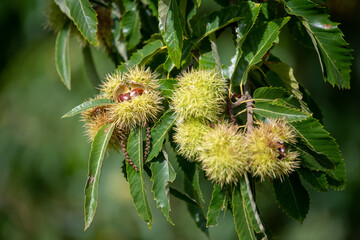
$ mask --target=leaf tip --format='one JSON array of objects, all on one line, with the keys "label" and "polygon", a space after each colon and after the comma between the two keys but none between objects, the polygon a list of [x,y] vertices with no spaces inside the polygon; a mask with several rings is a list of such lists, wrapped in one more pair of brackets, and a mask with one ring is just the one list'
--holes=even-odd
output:
[{"label": "leaf tip", "polygon": [[152,228],[152,222],[150,221],[146,221],[147,224],[150,231]]},{"label": "leaf tip", "polygon": [[68,83],[65,83],[65,80],[64,83],[64,84],[69,91],[71,91],[71,89],[70,78]]},{"label": "leaf tip", "polygon": [[88,229],[92,221],[92,218],[89,223],[85,218],[85,221],[84,232]]},{"label": "leaf tip", "polygon": [[71,116],[67,113],[62,116],[61,115],[61,119],[70,117]]}]

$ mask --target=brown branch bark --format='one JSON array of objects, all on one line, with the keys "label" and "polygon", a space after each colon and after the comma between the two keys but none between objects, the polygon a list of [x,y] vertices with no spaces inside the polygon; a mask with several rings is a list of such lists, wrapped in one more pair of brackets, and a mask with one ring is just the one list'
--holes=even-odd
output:
[{"label": "brown branch bark", "polygon": [[[252,110],[254,106],[254,101],[248,101],[246,102],[247,116],[247,125],[246,123],[247,128],[247,132],[251,132],[252,131],[254,122],[253,117],[253,110]],[[251,100],[252,98],[247,90],[244,95],[246,96],[247,100]]]},{"label": "brown branch bark", "polygon": [[243,103],[243,101],[247,100],[247,96],[245,95],[241,96],[240,98],[238,98],[236,102],[232,103],[232,108],[235,108],[239,106]]}]

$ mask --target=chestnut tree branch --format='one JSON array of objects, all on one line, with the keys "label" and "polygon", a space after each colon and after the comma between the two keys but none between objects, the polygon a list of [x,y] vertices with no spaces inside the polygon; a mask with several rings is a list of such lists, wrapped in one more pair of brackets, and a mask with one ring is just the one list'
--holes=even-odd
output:
[{"label": "chestnut tree branch", "polygon": [[[252,131],[254,122],[253,117],[253,110],[252,110],[254,106],[254,101],[248,101],[246,102],[247,116],[247,125],[246,123],[247,128],[247,132],[251,132]],[[245,95],[247,100],[251,100],[252,98],[247,90],[244,95]]]},{"label": "chestnut tree branch", "polygon": [[[237,100],[237,101],[233,103],[232,104],[230,98],[227,106],[231,105],[232,109],[233,108],[237,107],[244,103],[246,104],[247,120],[246,126],[247,130],[247,133],[251,132],[253,128],[254,123],[253,116],[253,112],[254,102],[248,90],[246,90],[244,95],[240,96]],[[264,236],[262,239],[268,239],[267,235],[266,234],[264,226],[260,218],[260,215],[257,209],[255,200],[251,189],[250,182],[248,178],[247,174],[245,174],[244,177],[247,189],[247,190],[251,204],[251,206],[255,216],[255,218],[260,229]]]}]

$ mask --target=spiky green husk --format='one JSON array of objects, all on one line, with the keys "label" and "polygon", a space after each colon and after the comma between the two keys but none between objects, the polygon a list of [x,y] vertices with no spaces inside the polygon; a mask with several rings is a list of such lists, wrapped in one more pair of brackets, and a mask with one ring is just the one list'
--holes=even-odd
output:
[{"label": "spiky green husk", "polygon": [[123,74],[119,72],[116,72],[112,74],[108,74],[105,78],[105,80],[100,86],[100,93],[102,97],[110,99],[113,99],[113,95],[114,91],[119,84],[122,83],[127,84],[128,82],[128,81],[124,76]]},{"label": "spiky green husk", "polygon": [[[299,167],[298,154],[297,152],[293,152],[283,144],[290,143],[295,143],[296,141],[294,131],[282,120],[269,120],[267,124],[262,122],[259,123],[259,126],[254,128],[251,132],[247,134],[247,146],[250,162],[250,172],[255,176],[260,177],[262,182],[267,176],[271,179],[279,178],[282,179],[284,175],[288,175]],[[285,151],[281,154],[281,147]]]},{"label": "spiky green husk", "polygon": [[204,134],[212,128],[201,121],[194,119],[188,119],[181,123],[179,123],[175,129],[176,132],[174,136],[174,140],[179,146],[178,152],[188,159],[190,161],[197,160],[196,156],[197,156],[199,151],[199,147],[202,142]]},{"label": "spiky green husk", "polygon": [[114,91],[119,84],[122,83],[128,85],[132,82],[136,83],[140,83],[151,89],[154,89],[158,87],[158,83],[157,74],[151,72],[149,68],[145,70],[145,68],[136,66],[128,69],[128,73],[122,73],[118,71],[112,74],[107,75],[104,82],[100,85],[100,89],[101,95],[105,98],[112,99]]},{"label": "spiky green husk", "polygon": [[109,108],[111,118],[114,123],[115,121],[118,128],[130,130],[138,126],[145,126],[149,122],[153,122],[163,110],[162,102],[163,98],[159,93],[155,91],[150,91],[152,92],[145,93],[132,99],[129,101],[121,102],[117,104],[111,105]]},{"label": "spiky green husk", "polygon": [[236,126],[225,123],[217,125],[206,133],[203,138],[198,157],[199,161],[201,161],[203,168],[208,178],[216,182],[221,186],[232,183],[237,183],[239,178],[247,171],[248,165],[248,160],[245,153],[246,152],[244,136],[243,134],[237,132],[238,128]]},{"label": "spiky green husk", "polygon": [[145,85],[150,88],[154,89],[158,87],[158,75],[150,70],[150,68],[145,69],[144,66],[138,67],[139,66],[135,66],[135,67],[128,69],[128,73],[125,73],[125,75],[129,82],[133,81],[131,82],[141,83]]},{"label": "spiky green husk", "polygon": [[178,79],[179,82],[173,95],[172,100],[172,108],[178,115],[180,119],[196,118],[213,122],[217,121],[224,109],[226,90],[226,83],[214,70],[193,70],[192,71],[183,73]]},{"label": "spiky green husk", "polygon": [[[84,122],[85,133],[88,138],[88,141],[91,142],[93,141],[100,128],[105,124],[109,124],[112,123],[110,115],[108,109],[107,111],[107,106],[103,106],[101,107],[100,107],[89,109],[83,112],[82,113],[82,119],[85,123]],[[117,127],[115,127],[112,135],[110,139],[109,146],[116,149],[120,147],[120,143],[121,141],[126,139],[129,133],[124,130]]]}]

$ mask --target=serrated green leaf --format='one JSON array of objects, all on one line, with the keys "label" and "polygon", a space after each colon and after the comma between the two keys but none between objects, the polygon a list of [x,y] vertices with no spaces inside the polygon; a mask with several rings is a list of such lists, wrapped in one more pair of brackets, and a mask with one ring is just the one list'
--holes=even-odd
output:
[{"label": "serrated green leaf", "polygon": [[176,154],[177,161],[180,167],[184,173],[184,189],[185,193],[189,195],[189,197],[195,200],[197,204],[195,207],[193,204],[187,204],[188,211],[198,227],[203,232],[208,236],[209,232],[207,225],[206,226],[207,221],[202,209],[201,205],[199,203],[199,196],[203,202],[204,201],[200,187],[199,178],[199,170],[196,163],[188,161],[181,156]]},{"label": "serrated green leaf", "polygon": [[[183,161],[187,161],[181,157],[182,156],[177,155],[173,147],[168,140],[166,140],[163,151],[166,151],[169,157],[173,159],[174,164],[182,162],[182,169],[184,172],[184,186],[185,194],[178,191],[170,187],[170,193],[174,196],[186,202],[187,203],[187,207],[191,216],[194,220],[196,224],[200,229],[202,231],[208,236],[208,229],[206,225],[206,219],[203,213],[201,205],[200,206],[199,201],[198,192],[201,194],[200,187],[198,183],[198,174],[196,175],[194,170],[195,169],[183,162]],[[195,167],[194,165],[191,166]]]},{"label": "serrated green leaf", "polygon": [[208,52],[204,53],[200,55],[199,60],[199,68],[202,69],[215,69],[216,67],[216,63],[214,57],[211,50]]},{"label": "serrated green leaf", "polygon": [[288,107],[300,109],[301,107],[300,103],[298,98],[297,98],[292,94],[284,89],[279,87],[261,87],[256,89],[253,95],[254,99],[261,99],[276,100],[282,99]]},{"label": "serrated green leaf", "polygon": [[162,95],[163,96],[169,98],[173,95],[174,90],[174,86],[176,85],[178,81],[175,79],[160,79],[159,81],[159,85],[158,90],[160,90]]},{"label": "serrated green leaf", "polygon": [[58,34],[56,39],[55,48],[55,60],[56,68],[61,80],[68,89],[71,90],[71,73],[69,61],[69,41],[71,26],[69,23],[66,23]]},{"label": "serrated green leaf", "polygon": [[187,203],[188,204],[193,205],[193,206],[197,207],[199,206],[197,202],[193,199],[191,198],[187,195],[175,189],[170,187],[170,194],[179,199]]},{"label": "serrated green leaf", "polygon": [[171,56],[168,56],[164,64],[163,63],[163,68],[165,72],[169,73],[175,68],[175,64],[172,61],[170,57]]},{"label": "serrated green leaf", "polygon": [[171,212],[170,204],[169,187],[169,183],[173,182],[176,177],[176,173],[169,161],[166,158],[165,154],[159,154],[151,163],[150,169],[152,173],[151,180],[153,182],[152,191],[154,194],[157,206],[161,208],[162,211],[168,222],[173,223],[169,215],[170,210]]},{"label": "serrated green leaf", "polygon": [[226,195],[218,184],[214,184],[213,189],[214,187],[210,203],[207,214],[207,226],[210,227],[215,226],[218,224],[217,219],[221,211],[226,208],[227,201],[226,196]]},{"label": "serrated green leaf", "polygon": [[83,103],[75,107],[71,110],[62,116],[62,118],[71,117],[84,111],[93,108],[107,105],[114,104],[114,101],[109,99],[95,99]]},{"label": "serrated green leaf", "polygon": [[295,145],[291,146],[300,154],[301,163],[303,166],[316,171],[324,171],[328,169],[333,169],[335,168],[335,164],[326,156],[322,154],[320,154],[312,150],[304,144],[301,142]]},{"label": "serrated green leaf", "polygon": [[343,34],[337,26],[339,25],[329,20],[329,17],[325,8],[309,0],[286,0],[286,10],[288,13],[299,17],[301,22],[307,30],[312,40],[319,57],[324,79],[334,86],[335,84],[340,88],[350,88],[351,54],[348,45],[343,38]]},{"label": "serrated green leaf", "polygon": [[315,171],[305,168],[302,167],[297,169],[296,170],[305,181],[306,181],[317,190],[322,192],[326,192],[328,190],[328,186],[326,176],[324,172]]},{"label": "serrated green leaf", "polygon": [[146,160],[146,162],[148,162],[158,155],[162,148],[164,141],[166,135],[176,121],[176,115],[171,111],[167,111],[154,126],[151,131],[151,145],[152,147],[150,152]]},{"label": "serrated green leaf", "polygon": [[251,2],[242,2],[240,6],[241,8],[245,8],[244,11],[245,17],[243,20],[239,21],[235,31],[236,33],[236,41],[238,50],[241,50],[241,48],[244,41],[249,32],[252,28],[254,25],[260,11],[261,6],[262,5]]},{"label": "serrated green leaf", "polygon": [[146,66],[153,70],[153,71],[158,73],[160,75],[165,75],[164,68],[164,63],[165,63],[168,56],[168,55],[166,52],[166,48],[163,48],[158,54],[151,58],[147,58],[144,62],[145,62]]},{"label": "serrated green leaf", "polygon": [[200,186],[199,175],[199,168],[195,162],[191,162],[179,155],[177,155],[177,159],[180,167],[183,171],[186,179],[190,182],[192,187],[193,187],[194,194],[193,195],[189,194],[191,197],[196,196],[193,198],[197,199],[197,197],[201,197],[200,198],[204,203],[204,200]]},{"label": "serrated green leaf", "polygon": [[327,181],[329,186],[336,190],[344,190],[346,186],[346,172],[345,165],[343,161],[342,161],[337,164],[335,169],[331,170],[326,170],[326,175]]},{"label": "serrated green leaf", "polygon": [[296,41],[303,46],[310,49],[314,49],[314,47],[311,39],[306,29],[300,21],[296,18],[292,18],[288,23],[287,25],[289,30],[289,32]]},{"label": "serrated green leaf", "polygon": [[215,38],[215,33],[213,33],[209,35],[209,38],[211,46],[212,51],[211,51],[214,58],[215,62],[216,71],[221,74],[222,70],[222,65],[220,61],[220,57],[218,53],[218,49],[216,44],[215,42],[216,36]]},{"label": "serrated green leaf", "polygon": [[261,102],[257,101],[253,110],[255,113],[263,117],[268,118],[277,119],[281,119],[284,117],[288,122],[299,121],[307,119],[310,115],[299,110],[294,109],[286,106],[283,104],[278,104],[276,100],[275,100],[271,102]]},{"label": "serrated green leaf", "polygon": [[193,58],[193,51],[196,47],[195,43],[193,39],[184,39],[183,47],[182,51],[181,62],[181,66],[184,67],[188,68],[190,66],[188,65],[194,64],[194,62],[192,63],[190,62],[195,61]]},{"label": "serrated green leaf", "polygon": [[277,38],[280,32],[280,29],[288,22],[290,18],[286,16],[286,18],[277,19],[272,21],[264,22],[257,22],[250,31],[247,36],[242,47],[243,54],[237,58],[236,62],[234,72],[232,76],[232,83],[235,87],[246,83],[248,73],[253,66],[261,61],[262,58],[271,47]]},{"label": "serrated green leaf", "polygon": [[126,63],[121,64],[117,69],[119,71],[123,71],[121,72],[127,71],[127,67],[131,68],[135,66],[136,65],[144,65],[147,59],[152,57],[161,51],[161,49],[163,46],[163,42],[160,40],[154,40],[145,45],[143,48],[135,52]]},{"label": "serrated green leaf", "polygon": [[237,26],[235,30],[236,34],[236,48],[234,56],[231,59],[231,64],[228,66],[222,66],[222,73],[223,77],[231,79],[235,69],[235,67],[238,61],[241,57],[243,52],[242,49],[242,45],[248,34],[254,25],[258,16],[260,9],[260,5],[249,1],[247,2],[241,2],[240,5],[244,10],[249,9],[246,11],[244,11],[244,18],[237,22]]},{"label": "serrated green leaf", "polygon": [[159,28],[168,49],[168,53],[173,62],[177,68],[180,68],[181,57],[183,44],[183,29],[181,25],[181,19],[180,19],[178,6],[176,0],[160,0],[158,9],[159,15]]},{"label": "serrated green leaf", "polygon": [[157,10],[158,1],[156,0],[149,0],[148,2],[147,0],[148,7],[151,11],[152,12],[152,16],[156,17],[157,19],[158,15],[158,8]]},{"label": "serrated green leaf", "polygon": [[290,216],[302,223],[308,213],[310,201],[309,195],[306,189],[302,185],[299,177],[295,172],[288,177],[285,177],[282,181],[278,179],[274,179],[273,183],[275,195],[278,203],[283,210]]},{"label": "serrated green leaf", "polygon": [[[187,204],[188,211],[195,222],[198,228],[208,236],[209,236],[209,230],[206,224],[207,222],[206,218],[200,205],[195,206],[192,204]],[[184,189],[187,194],[198,202],[198,195],[195,190],[193,184],[188,178],[184,178]]]},{"label": "serrated green leaf", "polygon": [[335,141],[330,135],[317,120],[312,117],[310,117],[305,120],[296,122],[292,122],[290,123],[294,128],[298,134],[306,143],[310,148],[318,153],[323,154],[329,158],[336,166],[334,169],[326,170],[329,186],[334,188],[340,190],[345,188],[346,178],[344,163],[340,152],[339,147]]},{"label": "serrated green leaf", "polygon": [[245,18],[238,21],[237,26],[235,30],[236,34],[236,48],[234,56],[231,59],[231,64],[228,66],[224,66],[222,67],[222,71],[223,77],[231,79],[235,69],[235,67],[238,61],[241,57],[243,52],[242,50],[242,46],[245,39],[248,34],[254,25],[258,16],[260,9],[260,5],[249,1],[247,2],[243,2],[240,4],[250,4],[244,8],[249,8],[249,11],[246,11],[245,16]]},{"label": "serrated green leaf", "polygon": [[134,204],[139,216],[148,224],[149,229],[151,229],[153,219],[151,211],[146,194],[143,177],[144,168],[143,167],[143,144],[145,133],[145,128],[136,128],[130,132],[129,138],[128,140],[127,151],[131,160],[132,160],[133,164],[137,166],[138,172],[127,162],[126,168],[130,191]]},{"label": "serrated green leaf", "polygon": [[200,41],[211,34],[220,29],[225,27],[230,24],[238,21],[246,23],[244,24],[249,24],[254,21],[253,18],[255,14],[256,16],[259,9],[259,4],[251,2],[239,2],[238,6],[232,5],[234,6],[229,6],[218,11],[213,12],[208,15],[203,16],[197,23],[194,29],[194,34],[198,37]]},{"label": "serrated green leaf", "polygon": [[323,119],[323,115],[321,110],[317,103],[316,102],[311,95],[309,91],[301,86],[300,85],[300,89],[303,94],[303,100],[307,105],[312,113],[312,115],[315,119],[319,120],[320,123],[323,124],[322,119]]},{"label": "serrated green leaf", "polygon": [[[193,32],[193,26],[194,26],[191,22],[191,21],[195,15],[196,16],[197,11],[198,7],[195,3],[194,1],[184,1],[182,2],[187,2],[185,17],[186,23],[185,27],[187,30],[187,28],[189,29],[188,32],[191,33]],[[181,6],[181,3],[180,4]]]},{"label": "serrated green leaf", "polygon": [[65,0],[54,0],[54,1],[59,7],[62,12],[70,19],[72,19],[70,13],[70,12],[66,5]]},{"label": "serrated green leaf", "polygon": [[140,18],[136,3],[133,1],[125,1],[125,8],[126,10],[123,15],[121,19],[121,28],[126,40],[127,44],[127,49],[130,50],[134,48],[140,42],[141,38],[140,27],[141,29],[140,22]]},{"label": "serrated green leaf", "polygon": [[[303,95],[299,89],[299,84],[296,79],[294,75],[293,70],[290,66],[284,63],[280,62],[279,62],[267,61],[269,62],[265,62],[266,66],[271,70],[269,73],[275,73],[282,81],[287,90],[291,92],[299,101],[302,110],[307,112],[311,112],[310,111],[308,107],[305,102],[302,101],[303,97]],[[267,75],[268,77],[268,72]]]},{"label": "serrated green leaf", "polygon": [[239,239],[251,240],[255,240],[256,238],[250,221],[245,210],[245,205],[244,207],[242,196],[239,187],[234,186],[236,187],[233,187],[232,198],[232,211],[234,219],[235,227],[236,231],[238,235]]},{"label": "serrated green leaf", "polygon": [[106,152],[109,141],[114,130],[115,124],[106,124],[100,128],[93,141],[91,148],[89,160],[89,164],[88,177],[85,188],[85,230],[89,227],[92,221],[95,214],[96,209],[98,200],[98,190],[103,160]]},{"label": "serrated green leaf", "polygon": [[251,223],[253,230],[257,233],[263,232],[262,231],[260,226],[257,221],[261,221],[258,213],[256,204],[251,191],[248,179],[248,184],[245,179],[246,178],[242,178],[239,180],[241,193],[244,206],[244,210],[246,211],[246,214]]},{"label": "serrated green leaf", "polygon": [[78,29],[84,37],[88,42],[94,45],[96,45],[97,41],[96,35],[97,31],[97,25],[98,23],[96,13],[88,0],[64,0],[67,8],[68,8],[70,12],[71,18]]},{"label": "serrated green leaf", "polygon": [[92,55],[91,50],[88,44],[83,48],[83,52],[84,64],[87,75],[94,86],[98,86],[99,85],[101,81],[98,75],[94,62]]}]

